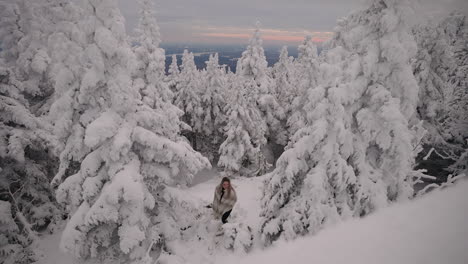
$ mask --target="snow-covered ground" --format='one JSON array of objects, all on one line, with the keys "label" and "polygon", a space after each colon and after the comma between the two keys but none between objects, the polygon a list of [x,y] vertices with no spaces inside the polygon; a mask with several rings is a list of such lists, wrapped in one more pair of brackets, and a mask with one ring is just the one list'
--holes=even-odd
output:
[{"label": "snow-covered ground", "polygon": [[[258,225],[260,209],[260,202],[262,183],[265,177],[257,177],[253,178],[238,178],[232,180],[232,184],[237,193],[238,201],[233,210],[233,215],[239,214],[243,216],[246,224],[247,224],[256,230]],[[208,204],[210,204],[213,200],[214,190],[216,185],[220,184],[222,177],[216,174],[212,174],[214,177],[192,187],[187,190],[191,195],[198,198]],[[196,176],[206,179],[204,176],[198,175]]]},{"label": "snow-covered ground", "polygon": [[[435,191],[422,198],[387,208],[365,218],[344,222],[320,232],[315,236],[306,237],[290,242],[282,241],[265,250],[253,250],[249,255],[229,253],[225,250],[217,250],[207,245],[207,241],[181,241],[171,245],[179,256],[161,256],[165,263],[227,263],[267,263],[271,264],[282,263],[308,263],[385,264],[404,264],[430,263],[464,264],[468,263],[468,206],[468,180],[442,191]],[[233,179],[232,184],[236,189],[239,199],[233,211],[232,222],[240,222],[251,227],[255,233],[259,226],[259,219],[261,188],[264,177]],[[221,179],[216,173],[210,171],[196,177],[194,186],[181,191],[199,206],[208,205],[212,200],[214,189]],[[59,234],[48,236],[39,244],[46,257],[38,264],[70,264],[76,262],[58,250]]]},{"label": "snow-covered ground", "polygon": [[266,250],[254,252],[245,257],[229,257],[221,263],[241,263],[250,264],[267,263],[271,264],[300,263],[335,264],[339,263],[354,264],[439,264],[468,264],[468,181],[462,181],[455,186],[441,191],[435,191],[422,198],[382,210],[365,218],[348,221],[322,231],[318,235],[298,239],[292,242],[281,242]]}]

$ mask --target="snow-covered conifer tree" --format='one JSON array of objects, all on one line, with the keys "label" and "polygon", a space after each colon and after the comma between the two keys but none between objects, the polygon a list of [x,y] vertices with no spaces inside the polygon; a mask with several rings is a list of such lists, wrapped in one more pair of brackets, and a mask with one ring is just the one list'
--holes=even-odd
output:
[{"label": "snow-covered conifer tree", "polygon": [[223,139],[223,127],[226,122],[226,114],[224,111],[226,100],[225,96],[227,92],[226,87],[227,83],[224,69],[219,64],[218,53],[209,56],[209,59],[206,63],[207,67],[202,78],[204,82],[200,87],[201,101],[201,106],[203,110],[201,117],[202,124],[201,131],[197,131],[200,138],[200,142],[198,142],[198,148],[204,155],[209,157],[211,161],[216,161],[217,159],[219,147]]},{"label": "snow-covered conifer tree", "polygon": [[[248,93],[256,99],[256,103],[267,125],[266,136],[268,145],[260,147],[265,156],[273,156],[266,153],[272,152],[273,144],[277,144],[284,146],[287,142],[287,137],[285,127],[285,114],[283,109],[278,102],[274,92],[275,86],[273,79],[268,75],[267,63],[262,44],[259,21],[257,22],[255,31],[246,49],[242,54],[241,58],[237,62],[236,74],[238,77],[238,82],[242,82],[246,89],[252,90]],[[274,160],[270,158],[269,162],[274,164]]]},{"label": "snow-covered conifer tree", "polygon": [[252,36],[246,49],[242,54],[241,58],[237,62],[236,74],[245,77],[249,78],[254,80],[261,94],[269,94],[272,88],[272,82],[271,78],[267,74],[267,66],[268,66],[264,52],[263,46],[263,42],[261,38],[260,27],[260,23],[257,21],[256,26],[253,36]]},{"label": "snow-covered conifer tree", "polygon": [[450,82],[453,87],[453,91],[449,100],[448,111],[448,119],[444,121],[444,126],[447,128],[453,141],[459,144],[464,145],[466,149],[468,146],[467,140],[468,136],[468,122],[466,117],[468,113],[468,57],[468,18],[466,15],[459,13],[453,13],[441,22],[440,26],[445,33],[447,41],[452,48],[452,50],[456,64],[455,72],[450,76]]},{"label": "snow-covered conifer tree", "polygon": [[448,109],[453,92],[453,86],[449,79],[456,67],[456,63],[453,57],[452,49],[448,44],[444,34],[441,29],[434,26],[420,26],[412,30],[418,45],[418,52],[412,63],[414,73],[420,87],[419,94],[419,101],[417,109],[419,119],[424,120],[425,127],[427,131],[425,143],[432,145],[447,148],[448,132],[441,126],[447,117]]},{"label": "snow-covered conifer tree", "polygon": [[345,218],[362,216],[393,201],[406,199],[412,196],[414,149],[417,143],[418,124],[413,124],[409,119],[414,116],[418,97],[418,87],[408,60],[416,54],[416,44],[407,30],[404,18],[405,11],[412,9],[405,1],[387,0],[373,0],[367,9],[355,13],[340,22],[338,30],[331,42],[332,49],[327,51],[321,69],[323,80],[317,87],[308,89],[306,109],[307,113],[307,126],[296,133],[292,145],[278,160],[276,169],[270,174],[264,189],[261,233],[265,242],[269,243],[281,236],[288,239],[307,233],[315,233],[323,226]]},{"label": "snow-covered conifer tree", "polygon": [[0,35],[2,40],[0,44],[0,192],[1,214],[0,263],[30,263],[37,260],[34,251],[34,247],[38,240],[36,232],[47,228],[62,216],[53,196],[53,191],[49,184],[50,176],[54,174],[56,160],[53,154],[54,147],[57,143],[51,133],[50,124],[40,115],[42,103],[47,101],[50,89],[47,80],[47,75],[49,64],[49,57],[47,51],[47,38],[50,33],[52,20],[58,18],[54,12],[59,6],[57,1],[16,1],[14,2],[1,2]]},{"label": "snow-covered conifer tree", "polygon": [[[286,45],[281,49],[278,62],[273,66],[272,71],[272,77],[275,83],[274,93],[280,105],[283,109],[286,117],[290,116],[292,112],[292,107],[294,100],[298,97],[297,82],[297,72],[296,68],[294,64],[294,58],[288,56],[288,51]],[[287,138],[291,137],[288,133]]]},{"label": "snow-covered conifer tree", "polygon": [[181,109],[184,113],[182,117],[182,121],[189,125],[193,131],[189,132],[185,132],[187,136],[190,140],[194,148],[197,149],[197,139],[196,134],[203,131],[203,121],[202,117],[203,113],[200,90],[202,85],[201,74],[197,69],[194,61],[194,57],[193,53],[184,50],[179,81],[177,84],[174,104]]},{"label": "snow-covered conifer tree", "polygon": [[[152,251],[162,249],[166,240],[174,239],[180,230],[177,224],[177,216],[171,214],[170,195],[164,186],[190,181],[194,173],[209,165],[208,161],[193,150],[179,134],[180,120],[170,120],[178,114],[170,113],[174,108],[167,109],[157,104],[153,108],[142,102],[138,88],[132,85],[131,75],[134,71],[135,57],[127,42],[123,20],[115,0],[83,0],[78,2],[74,23],[62,23],[51,37],[51,48],[54,52],[52,58],[56,99],[51,109],[51,117],[54,123],[56,133],[65,143],[61,150],[59,171],[53,181],[58,184],[57,199],[67,207],[70,217],[62,236],[61,248],[82,259],[119,263],[143,260],[153,263],[156,257]],[[152,83],[147,78],[145,85]]]},{"label": "snow-covered conifer tree", "polygon": [[452,50],[456,64],[455,70],[451,75],[449,79],[453,89],[451,96],[448,100],[447,112],[447,117],[443,122],[443,126],[447,132],[449,139],[461,150],[455,151],[448,156],[456,162],[450,168],[451,172],[459,174],[468,171],[468,106],[468,48],[468,17],[462,13],[454,12],[442,21],[439,27],[445,32],[446,38]]},{"label": "snow-covered conifer tree", "polygon": [[24,234],[20,231],[20,227],[13,217],[11,213],[15,211],[11,206],[10,202],[6,201],[0,200],[0,259],[1,263],[9,264],[24,263],[31,263],[37,260],[32,249],[30,245],[31,243],[30,239]]},{"label": "snow-covered conifer tree", "polygon": [[[35,258],[32,249],[28,246],[37,241],[36,231],[47,227],[51,223],[60,218],[60,212],[55,201],[52,190],[49,185],[50,177],[54,172],[56,160],[52,151],[56,142],[52,136],[47,122],[42,118],[34,116],[30,111],[30,104],[26,97],[30,95],[21,90],[22,82],[15,79],[13,71],[0,65],[0,176],[0,201],[8,204],[9,213],[15,223],[15,231],[10,234],[3,234],[9,237],[7,241],[0,239],[0,261],[7,263],[28,263]],[[16,240],[12,238],[15,233],[23,238]],[[14,240],[17,244],[13,245]]]},{"label": "snow-covered conifer tree", "polygon": [[229,93],[225,109],[227,116],[227,123],[224,128],[226,140],[221,144],[219,151],[220,156],[218,164],[228,174],[239,174],[247,176],[256,176],[264,173],[267,168],[264,156],[261,149],[266,143],[265,135],[267,127],[257,106],[255,97],[252,90],[247,88],[239,81],[243,79],[236,79],[236,81],[230,82]]},{"label": "snow-covered conifer tree", "polygon": [[134,48],[134,53],[136,54],[138,66],[137,67],[135,85],[139,87],[142,94],[142,100],[151,107],[154,107],[158,100],[167,103],[172,104],[173,95],[168,86],[164,81],[165,73],[165,52],[159,45],[161,41],[160,39],[159,26],[158,26],[155,18],[154,5],[153,0],[139,0],[140,18],[136,31],[137,35],[135,39],[136,43],[138,43]]},{"label": "snow-covered conifer tree", "polygon": [[180,71],[177,62],[177,56],[174,54],[173,53],[171,63],[168,70],[168,74],[166,77],[167,82],[171,91],[175,92],[178,84],[179,83]]},{"label": "snow-covered conifer tree", "polygon": [[290,106],[290,113],[288,116],[287,124],[289,137],[292,137],[298,130],[306,125],[306,114],[304,111],[304,107],[308,99],[306,95],[308,89],[313,88],[318,85],[319,71],[319,60],[316,46],[313,42],[311,36],[307,36],[302,44],[298,48],[298,59],[296,60],[294,65],[296,70],[293,86],[295,87],[294,92],[294,97]]},{"label": "snow-covered conifer tree", "polygon": [[202,102],[205,113],[204,111],[203,125],[204,123],[203,132],[207,135],[213,135],[218,129],[220,124],[225,121],[222,108],[225,106],[225,99],[223,96],[226,92],[226,81],[224,77],[225,71],[219,64],[218,53],[210,56],[207,62],[206,75],[204,78],[206,83],[202,88]]}]

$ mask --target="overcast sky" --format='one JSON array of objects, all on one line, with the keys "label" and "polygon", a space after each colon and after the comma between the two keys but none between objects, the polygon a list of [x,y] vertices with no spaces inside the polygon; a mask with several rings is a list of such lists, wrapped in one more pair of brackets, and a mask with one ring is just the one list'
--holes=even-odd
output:
[{"label": "overcast sky", "polygon": [[[160,27],[163,41],[168,43],[246,43],[251,33],[256,20],[261,21],[263,37],[266,44],[271,43],[294,44],[301,42],[305,35],[311,34],[316,41],[322,41],[328,38],[331,34],[338,18],[345,16],[354,10],[361,8],[369,0],[228,0],[155,0],[158,23]],[[426,17],[439,17],[451,10],[458,10],[468,13],[468,0],[412,0],[421,3],[421,9],[417,9],[417,16]],[[136,24],[138,17],[136,0],[119,0],[122,12],[127,21],[127,30],[132,31]]]}]

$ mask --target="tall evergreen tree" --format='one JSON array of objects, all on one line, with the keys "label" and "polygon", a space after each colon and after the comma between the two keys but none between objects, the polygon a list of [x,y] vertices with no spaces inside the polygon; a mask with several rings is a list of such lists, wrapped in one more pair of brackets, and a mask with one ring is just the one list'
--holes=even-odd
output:
[{"label": "tall evergreen tree", "polygon": [[133,49],[137,57],[136,86],[140,87],[143,101],[151,107],[155,107],[155,103],[160,99],[163,102],[168,103],[167,107],[171,107],[172,103],[173,95],[166,83],[164,82],[165,74],[165,51],[159,47],[160,42],[161,42],[159,30],[155,17],[154,4],[152,0],[139,0],[140,18],[136,31],[137,34],[135,40],[138,44]]},{"label": "tall evergreen tree", "polygon": [[[304,97],[298,93],[298,89],[297,82],[298,81],[297,68],[294,64],[294,58],[289,56],[288,55],[288,51],[286,45],[281,49],[278,62],[273,66],[272,71],[272,77],[275,83],[274,93],[281,107],[283,108],[286,118],[289,118],[292,114],[294,110],[293,105],[294,102],[299,96]],[[290,127],[286,136],[289,139],[291,136]],[[293,122],[291,126],[301,125],[296,122]],[[286,124],[282,124],[282,125],[286,127]]]},{"label": "tall evergreen tree", "polygon": [[46,119],[40,115],[45,109],[42,102],[47,102],[50,94],[50,87],[47,79],[50,60],[47,50],[47,39],[54,21],[60,19],[54,11],[63,11],[60,1],[17,1],[0,3],[0,37],[1,41],[0,46],[0,215],[0,263],[30,263],[37,260],[35,253],[35,247],[39,241],[36,233],[47,228],[59,218],[61,213],[56,203],[49,183],[54,172],[56,160],[54,154],[54,147],[58,143],[51,134],[50,126]]},{"label": "tall evergreen tree", "polygon": [[[81,0],[75,22],[62,24],[51,38],[53,44],[50,48],[54,50],[52,61],[57,72],[54,76],[56,100],[52,106],[51,113],[57,135],[66,143],[61,150],[60,169],[53,181],[58,184],[57,199],[66,206],[70,216],[62,236],[61,248],[82,259],[118,263],[134,261],[154,262],[157,255],[152,253],[164,247],[164,241],[174,237],[177,228],[177,217],[172,216],[173,208],[167,186],[178,183],[183,184],[191,179],[194,173],[209,165],[208,161],[192,149],[179,134],[180,121],[171,117],[178,116],[156,103],[153,108],[142,102],[139,90],[132,85],[131,73],[134,72],[135,58],[127,42],[123,20],[115,0]],[[151,81],[147,79],[145,85],[150,85]]]},{"label": "tall evergreen tree", "polygon": [[410,8],[404,1],[388,0],[374,0],[367,9],[355,13],[339,23],[339,28],[331,42],[332,49],[326,52],[323,68],[324,81],[316,87],[308,90],[307,114],[307,126],[296,133],[291,147],[278,160],[276,169],[271,173],[265,185],[261,213],[263,220],[261,231],[263,239],[267,244],[281,236],[288,239],[307,233],[314,233],[324,226],[344,218],[362,216],[395,200],[404,200],[413,195],[413,179],[414,149],[420,136],[418,126],[409,120],[414,115],[418,97],[418,87],[408,60],[415,55],[416,45],[405,25],[404,14]]},{"label": "tall evergreen tree", "polygon": [[419,94],[419,101],[417,111],[419,118],[425,121],[425,127],[428,131],[426,138],[427,143],[442,146],[447,145],[446,131],[441,126],[447,114],[449,101],[453,93],[453,86],[449,80],[456,67],[456,63],[453,57],[452,49],[448,44],[444,34],[440,29],[435,26],[420,26],[412,30],[418,45],[418,52],[416,56],[412,61],[413,69],[416,78],[420,87]]},{"label": "tall evergreen tree", "polygon": [[[266,131],[266,136],[269,142],[281,145],[285,145],[287,140],[284,126],[285,115],[283,110],[275,96],[274,87],[275,87],[274,82],[268,74],[267,63],[262,44],[261,34],[260,33],[259,22],[256,23],[256,28],[248,46],[237,63],[236,75],[238,76],[239,82],[243,82],[247,89],[252,90],[251,94],[256,99],[257,105],[262,114],[262,117],[265,121],[268,127]],[[261,146],[262,150],[266,151],[266,146]]]},{"label": "tall evergreen tree", "polygon": [[229,90],[228,103],[225,108],[227,115],[227,123],[224,128],[225,140],[221,145],[219,151],[220,156],[218,164],[228,175],[237,174],[248,176],[253,176],[263,174],[267,168],[264,156],[261,149],[266,143],[265,135],[267,127],[257,106],[253,90],[248,88],[236,78],[236,81],[230,83]]},{"label": "tall evergreen tree", "polygon": [[450,170],[455,173],[468,173],[468,122],[466,117],[468,114],[468,63],[468,17],[462,13],[454,12],[439,24],[446,36],[447,41],[452,48],[456,65],[455,72],[449,77],[453,90],[448,105],[448,113],[443,125],[446,129],[452,142],[457,145],[463,150],[449,157],[456,162],[451,166]]},{"label": "tall evergreen tree", "polygon": [[200,91],[202,83],[201,74],[197,69],[194,61],[194,57],[193,53],[184,50],[182,61],[180,77],[176,87],[176,91],[174,104],[183,111],[182,121],[189,125],[190,127],[186,127],[184,133],[191,142],[192,146],[196,149],[198,149],[197,144],[197,133],[201,132],[203,128],[203,123],[202,119],[203,109],[201,105],[201,95]]},{"label": "tall evergreen tree", "polygon": [[216,162],[219,156],[218,152],[220,144],[223,140],[223,130],[222,130],[226,123],[226,114],[224,110],[226,103],[227,83],[224,69],[219,64],[218,53],[209,56],[209,60],[206,63],[207,67],[202,76],[204,82],[201,86],[201,106],[203,110],[201,117],[202,124],[201,129],[198,133],[200,138],[199,147],[200,151],[210,158],[210,160]]},{"label": "tall evergreen tree", "polygon": [[177,61],[177,56],[174,54],[173,53],[171,63],[168,70],[168,74],[166,78],[168,84],[171,91],[175,92],[178,84],[179,83],[180,73],[180,72]]},{"label": "tall evergreen tree", "polygon": [[291,101],[290,110],[287,121],[288,134],[292,137],[298,130],[307,125],[306,112],[304,111],[304,107],[308,100],[307,96],[307,90],[318,85],[320,72],[319,71],[319,60],[316,46],[313,42],[311,36],[307,36],[302,44],[298,48],[298,59],[294,62],[295,70],[296,68],[295,78],[293,78],[293,85],[295,88],[293,91],[293,100]]}]

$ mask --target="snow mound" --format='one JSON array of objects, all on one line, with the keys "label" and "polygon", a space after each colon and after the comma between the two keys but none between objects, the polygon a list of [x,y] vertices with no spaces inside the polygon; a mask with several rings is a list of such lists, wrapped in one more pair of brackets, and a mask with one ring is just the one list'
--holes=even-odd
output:
[{"label": "snow mound", "polygon": [[441,191],[437,190],[419,199],[396,205],[379,211],[365,218],[348,221],[322,231],[315,236],[301,238],[291,242],[279,241],[272,247],[264,251],[258,251],[243,257],[235,256],[228,256],[221,263],[267,263],[271,264],[282,263],[316,263],[325,264],[329,263],[366,264],[396,264],[414,264],[418,263],[431,264],[449,263],[454,264],[468,264],[468,228],[466,224],[468,220],[468,200],[465,196],[468,192],[468,181],[463,181],[452,187]]}]

